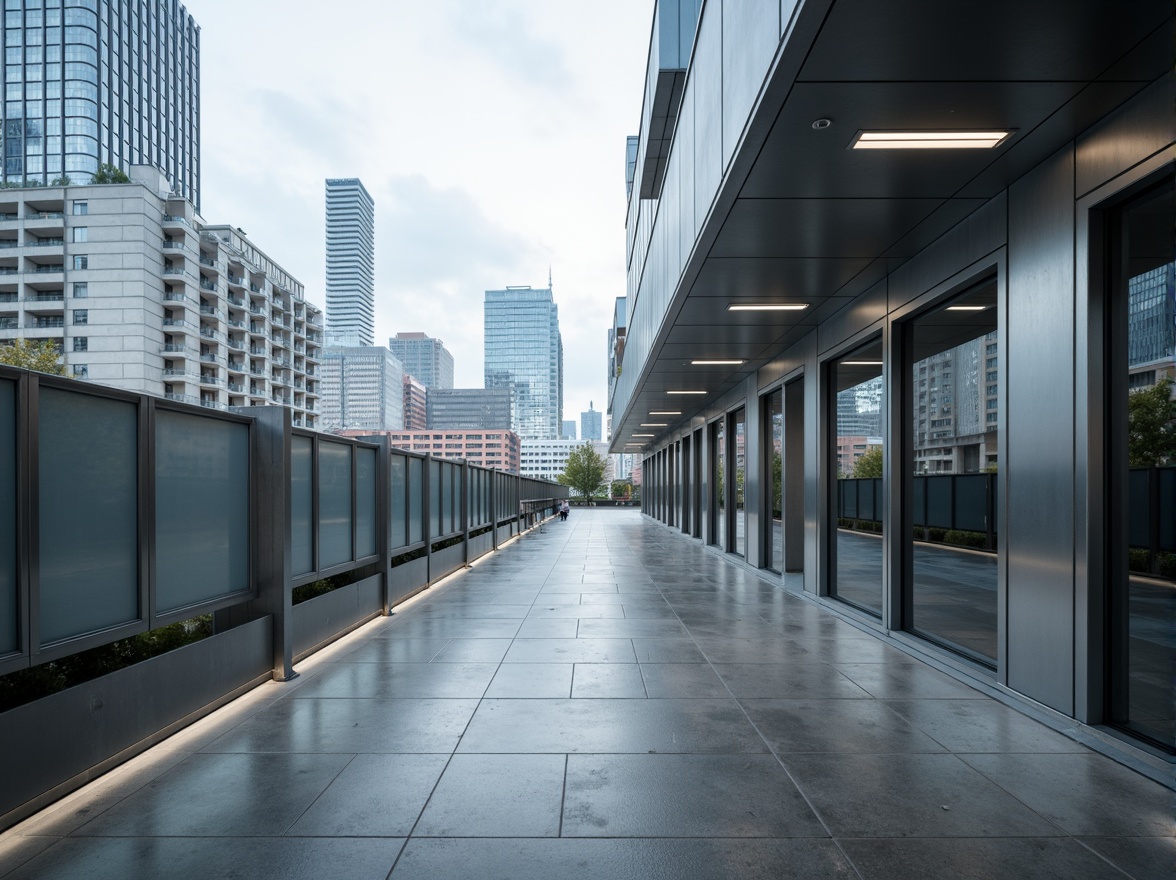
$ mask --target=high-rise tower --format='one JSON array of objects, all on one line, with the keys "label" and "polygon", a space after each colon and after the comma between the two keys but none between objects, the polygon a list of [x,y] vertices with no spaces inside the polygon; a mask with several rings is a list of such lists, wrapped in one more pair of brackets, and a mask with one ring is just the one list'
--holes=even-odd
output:
[{"label": "high-rise tower", "polygon": [[89,0],[62,4],[8,0],[0,27],[7,58],[1,74],[5,96],[3,119],[4,158],[1,178],[8,185],[88,184],[101,164],[110,164],[127,173],[132,165],[154,165],[166,175],[173,191],[200,208],[200,27],[176,0]]},{"label": "high-rise tower", "polygon": [[558,439],[562,425],[563,399],[563,354],[557,306],[554,302],[551,288],[535,289],[527,286],[485,291],[484,311],[485,388],[509,387],[515,390],[514,431],[525,439]]},{"label": "high-rise tower", "polygon": [[326,179],[326,278],[327,330],[335,341],[345,345],[374,345],[374,201],[359,179]]}]

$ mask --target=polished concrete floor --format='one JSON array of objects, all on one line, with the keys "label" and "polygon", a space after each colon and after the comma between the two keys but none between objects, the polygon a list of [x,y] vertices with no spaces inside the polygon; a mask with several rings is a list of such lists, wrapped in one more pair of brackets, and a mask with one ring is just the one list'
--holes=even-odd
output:
[{"label": "polished concrete floor", "polygon": [[917,660],[631,510],[575,510],[567,523],[553,522],[302,664],[298,680],[263,686],[0,838],[0,876],[15,878],[419,878],[659,880],[701,878],[1171,878],[1175,854],[1172,792]]}]

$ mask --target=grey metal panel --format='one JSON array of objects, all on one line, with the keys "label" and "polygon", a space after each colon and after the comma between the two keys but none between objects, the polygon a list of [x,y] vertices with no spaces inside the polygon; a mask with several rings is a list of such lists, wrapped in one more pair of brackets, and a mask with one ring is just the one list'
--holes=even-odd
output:
[{"label": "grey metal panel", "polygon": [[[421,557],[390,569],[388,577],[389,583],[389,600],[391,604],[395,605],[403,601],[428,583],[428,559]],[[500,532],[500,541],[509,539],[509,530],[505,526]]]},{"label": "grey metal panel", "polygon": [[746,401],[744,435],[745,449],[744,504],[745,528],[745,560],[756,567],[764,567],[770,563],[770,559],[765,559],[763,553],[763,473],[761,465],[765,461],[764,452],[763,409],[758,394],[756,377],[753,373],[743,382]]},{"label": "grey metal panel", "polygon": [[779,0],[725,0],[722,5],[723,155],[725,169],[742,134],[770,67],[779,42]]},{"label": "grey metal panel", "polygon": [[962,267],[967,266],[1002,247],[1007,241],[1007,194],[1002,192],[913,258],[895,269],[890,275],[888,290],[889,309],[894,310],[909,302],[959,272]]},{"label": "grey metal panel", "polygon": [[818,330],[818,352],[824,353],[840,345],[856,334],[872,326],[887,315],[888,279],[884,278],[834,316],[823,323]]},{"label": "grey metal panel", "polygon": [[162,739],[172,726],[192,721],[192,713],[205,714],[218,706],[220,700],[268,673],[271,667],[270,618],[263,618],[0,714],[0,818],[0,824],[8,824],[11,812],[24,805],[25,815],[45,805],[37,799],[58,786],[79,787],[118,760],[126,760],[125,750],[142,751]]},{"label": "grey metal panel", "polygon": [[806,436],[805,411],[805,379],[801,377],[785,384],[783,388],[783,413],[784,423],[782,472],[783,490],[782,506],[783,510],[783,567],[785,572],[802,571],[805,565],[806,458],[805,454]]},{"label": "grey metal panel", "polygon": [[346,586],[341,587],[301,603],[293,607],[292,619],[294,656],[297,661],[325,644],[342,636],[359,624],[382,613],[382,597],[380,593],[380,576],[376,575]]},{"label": "grey metal panel", "polygon": [[[1007,469],[1007,517],[1005,524],[1009,583],[1007,632],[1008,686],[1065,714],[1072,714],[1074,702],[1074,510],[1074,457],[1072,443],[1059,443],[1057,438],[1071,435],[1074,424],[1074,154],[1068,147],[1013,186],[1009,192],[1008,311],[1007,363],[1011,374],[1007,386],[1008,459],[1001,466]],[[1042,516],[1041,499],[1052,499],[1050,516]],[[1048,393],[1042,393],[1041,382],[1048,380]]]},{"label": "grey metal panel", "polygon": [[722,178],[725,165],[722,144],[722,112],[723,92],[722,69],[722,0],[707,0],[703,8],[688,79],[694,96],[694,150],[695,222],[700,225],[708,214]]},{"label": "grey metal panel", "polygon": [[1140,161],[1172,144],[1176,137],[1176,115],[1172,111],[1176,98],[1176,74],[1168,73],[1112,115],[1078,138],[1076,146],[1076,195],[1084,195]]}]

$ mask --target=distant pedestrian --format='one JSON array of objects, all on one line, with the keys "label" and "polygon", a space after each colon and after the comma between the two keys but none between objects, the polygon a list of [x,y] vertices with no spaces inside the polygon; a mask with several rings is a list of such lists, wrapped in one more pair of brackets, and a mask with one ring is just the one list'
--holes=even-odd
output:
[{"label": "distant pedestrian", "polygon": [[561,521],[566,521],[570,512],[570,507],[569,503],[565,498],[561,504],[559,510]]}]

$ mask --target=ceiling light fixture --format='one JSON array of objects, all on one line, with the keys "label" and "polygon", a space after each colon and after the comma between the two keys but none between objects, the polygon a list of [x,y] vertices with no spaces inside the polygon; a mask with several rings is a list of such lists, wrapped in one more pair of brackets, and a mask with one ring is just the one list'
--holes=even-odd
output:
[{"label": "ceiling light fixture", "polygon": [[669,423],[640,423],[639,427],[667,427]]},{"label": "ceiling light fixture", "polygon": [[883,366],[883,361],[866,361],[844,361],[840,362],[839,366]]},{"label": "ceiling light fixture", "polygon": [[990,307],[986,305],[955,305],[946,307],[946,311],[953,311],[976,312],[985,310]]},{"label": "ceiling light fixture", "polygon": [[705,365],[709,366],[732,365],[741,365],[745,361],[741,359],[699,359],[690,361],[691,365]]},{"label": "ceiling light fixture", "polygon": [[648,414],[651,416],[679,416],[682,414],[681,411],[652,411]]},{"label": "ceiling light fixture", "polygon": [[991,130],[989,131],[859,131],[850,145],[850,149],[988,149],[996,147],[1007,139],[1013,132],[1008,130]]},{"label": "ceiling light fixture", "polygon": [[631,436],[636,437],[652,438],[657,436],[653,434],[641,433],[635,433]]},{"label": "ceiling light fixture", "polygon": [[770,303],[748,304],[737,304],[733,303],[728,305],[728,311],[798,311],[808,308],[808,303]]},{"label": "ceiling light fixture", "polygon": [[666,392],[667,395],[704,395],[708,393],[706,390],[671,390]]}]

